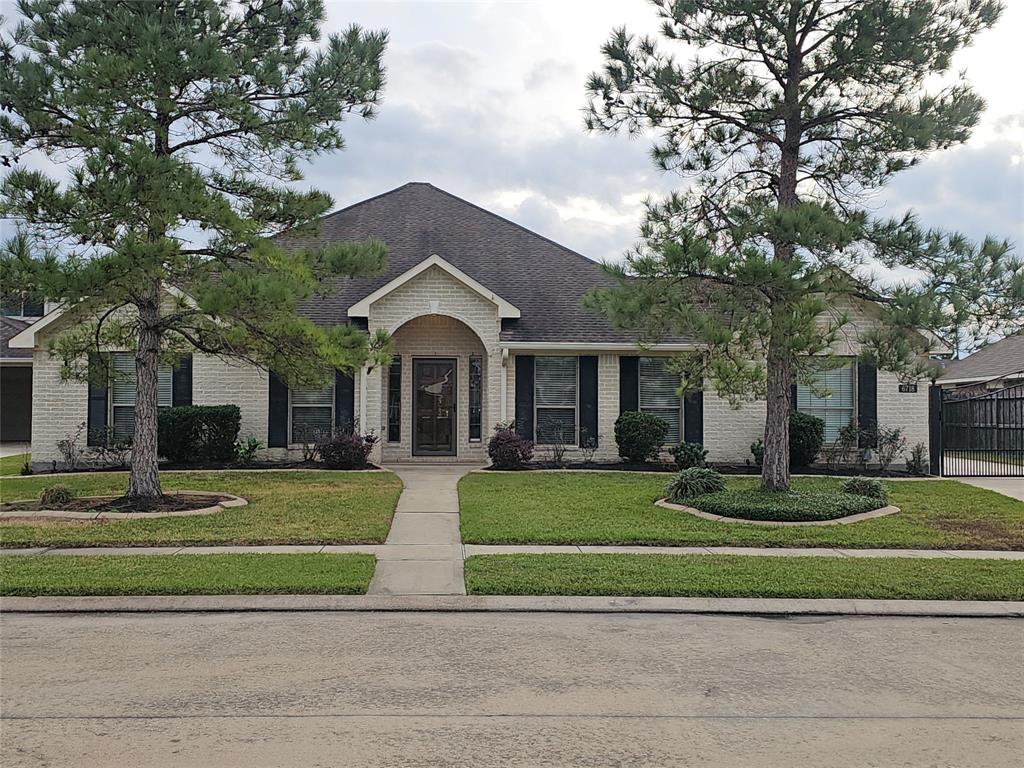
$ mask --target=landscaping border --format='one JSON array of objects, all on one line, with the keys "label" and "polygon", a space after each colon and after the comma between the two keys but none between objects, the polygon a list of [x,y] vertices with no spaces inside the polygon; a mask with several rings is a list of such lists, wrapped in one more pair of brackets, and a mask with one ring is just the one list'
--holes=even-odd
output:
[{"label": "landscaping border", "polygon": [[[215,505],[197,509],[154,512],[99,512],[55,510],[12,510],[0,511],[0,519],[46,518],[54,519],[101,520],[140,520],[172,517],[201,516],[214,514],[228,508],[242,507],[248,505],[248,501],[242,497],[223,492],[197,491],[184,490],[171,492],[177,495],[189,495],[206,496],[217,495],[225,497]],[[79,498],[88,499],[114,498],[109,496],[88,496]]]},{"label": "landscaping border", "polygon": [[703,519],[719,522],[766,526],[814,526],[845,525],[895,514],[900,511],[898,507],[890,505],[866,512],[825,520],[799,521],[777,521],[748,519],[722,516],[706,512],[687,506],[670,502],[665,498],[656,500],[654,505],[670,510],[684,512]]}]

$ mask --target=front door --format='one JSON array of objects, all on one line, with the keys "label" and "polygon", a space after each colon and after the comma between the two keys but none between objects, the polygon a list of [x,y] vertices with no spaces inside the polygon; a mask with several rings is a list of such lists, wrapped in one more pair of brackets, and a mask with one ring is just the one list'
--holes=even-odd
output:
[{"label": "front door", "polygon": [[413,455],[456,455],[455,440],[456,427],[455,418],[456,388],[456,359],[413,359]]}]

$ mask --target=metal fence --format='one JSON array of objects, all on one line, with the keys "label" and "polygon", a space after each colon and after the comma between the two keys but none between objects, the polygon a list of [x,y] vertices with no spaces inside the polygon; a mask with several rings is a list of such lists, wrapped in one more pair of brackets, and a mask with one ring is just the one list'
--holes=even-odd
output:
[{"label": "metal fence", "polygon": [[932,393],[932,457],[939,474],[946,476],[1024,477],[1024,383],[999,390],[969,397],[958,398],[950,391],[941,390]]}]

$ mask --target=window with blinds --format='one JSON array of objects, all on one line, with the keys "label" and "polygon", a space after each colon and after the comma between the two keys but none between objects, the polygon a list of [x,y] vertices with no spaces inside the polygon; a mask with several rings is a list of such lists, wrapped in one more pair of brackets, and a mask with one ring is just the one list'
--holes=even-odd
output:
[{"label": "window with blinds", "polygon": [[[112,356],[112,379],[110,389],[111,415],[110,422],[114,440],[124,440],[132,438],[134,434],[134,416],[137,386],[136,381],[136,368],[134,352],[114,352]],[[173,401],[172,388],[172,367],[161,364],[158,369],[158,408],[170,407]]]},{"label": "window with blinds", "polygon": [[668,369],[668,358],[650,357],[641,357],[638,364],[639,410],[656,416],[664,420],[669,426],[666,436],[666,444],[677,445],[682,440],[682,403],[678,392],[681,382],[679,374]]},{"label": "window with blinds", "polygon": [[574,446],[577,442],[578,357],[553,357],[538,356],[535,360],[535,442],[540,445],[562,444]]},{"label": "window with blinds", "polygon": [[290,389],[291,437],[290,442],[295,443],[313,442],[331,433],[333,427],[334,409],[334,382],[323,388],[298,388]]},{"label": "window with blinds", "polygon": [[812,393],[812,387],[805,384],[797,384],[797,400],[795,406],[798,411],[821,418],[825,424],[825,442],[834,442],[839,436],[840,431],[854,420],[856,401],[856,367],[852,361],[841,367],[829,370],[818,371],[814,377],[816,389],[829,392],[824,397]]}]

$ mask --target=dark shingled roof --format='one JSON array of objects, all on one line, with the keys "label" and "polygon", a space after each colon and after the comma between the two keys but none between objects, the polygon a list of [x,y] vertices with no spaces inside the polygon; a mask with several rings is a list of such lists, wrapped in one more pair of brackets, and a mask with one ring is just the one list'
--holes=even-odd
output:
[{"label": "dark shingled roof", "polygon": [[613,283],[596,262],[527,229],[427,183],[411,183],[330,214],[323,219],[317,237],[282,236],[279,241],[284,247],[302,247],[337,241],[379,239],[389,246],[385,273],[375,277],[343,280],[335,291],[305,305],[302,312],[316,323],[327,325],[347,322],[347,308],[435,253],[521,310],[521,319],[504,320],[501,335],[503,341],[631,343],[636,335],[613,329],[603,317],[580,307],[580,300],[590,289]]},{"label": "dark shingled roof", "polygon": [[31,324],[30,322],[9,317],[0,317],[0,358],[7,359],[12,358],[27,359],[31,359],[34,352],[30,349],[9,349],[9,340]]},{"label": "dark shingled roof", "polygon": [[1018,333],[991,344],[965,358],[947,362],[939,381],[964,379],[980,381],[986,381],[1024,372],[1024,333]]}]

